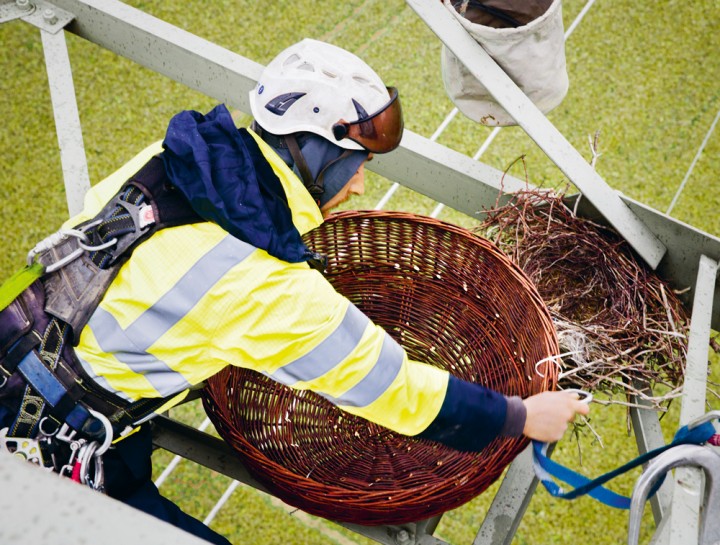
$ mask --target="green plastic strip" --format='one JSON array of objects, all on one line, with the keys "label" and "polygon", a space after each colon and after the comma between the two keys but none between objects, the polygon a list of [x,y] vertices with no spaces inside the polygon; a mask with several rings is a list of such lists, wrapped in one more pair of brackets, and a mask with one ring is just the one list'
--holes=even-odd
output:
[{"label": "green plastic strip", "polygon": [[32,265],[24,268],[17,272],[0,286],[0,311],[4,310],[19,295],[36,280],[41,277],[44,271],[44,267],[39,263],[35,263]]}]

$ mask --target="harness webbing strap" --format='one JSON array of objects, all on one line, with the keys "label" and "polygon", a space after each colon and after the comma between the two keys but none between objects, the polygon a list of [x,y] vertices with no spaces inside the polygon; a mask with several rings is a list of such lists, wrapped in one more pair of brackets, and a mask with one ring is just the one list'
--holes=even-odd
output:
[{"label": "harness webbing strap", "polygon": [[[92,263],[80,259],[70,260],[62,266],[62,272],[43,273],[43,259],[58,260],[80,246],[75,237],[67,240],[71,247],[50,255],[55,249],[42,256],[36,264],[23,270],[2,286],[0,301],[8,300],[7,307],[25,291],[41,289],[44,299],[41,312],[50,319],[49,323],[39,318],[32,330],[25,332],[2,356],[2,369],[8,377],[16,373],[24,380],[19,408],[10,432],[13,437],[34,437],[43,418],[47,417],[58,426],[64,422],[77,431],[90,436],[105,432],[102,423],[91,414],[90,408],[108,417],[116,432],[121,432],[167,403],[167,399],[143,399],[131,404],[97,386],[76,361],[68,342],[81,331],[124,261],[128,259],[135,247],[158,229],[203,221],[178,190],[171,186],[161,158],[156,155],[131,177],[94,218],[82,224],[87,239],[81,247],[90,249],[87,255]],[[32,284],[42,276],[42,284]]]},{"label": "harness webbing strap", "polygon": [[[533,440],[533,464],[536,475],[551,495],[558,498],[571,500],[586,494],[611,507],[622,509],[629,509],[631,498],[620,495],[602,486],[612,479],[652,459],[668,449],[681,444],[701,444],[706,442],[717,432],[710,421],[693,428],[686,426],[680,428],[670,444],[658,448],[641,455],[621,466],[592,480],[550,459],[547,455],[547,444]],[[556,483],[552,479],[553,477],[574,487],[574,489],[566,492]],[[662,479],[656,485],[649,496],[653,495],[662,483]]]},{"label": "harness webbing strap", "polygon": [[26,354],[40,344],[41,340],[38,335],[33,335],[31,331],[31,334],[26,335],[17,341],[9,351],[2,366],[8,376],[14,373],[18,365]]},{"label": "harness webbing strap", "polygon": [[54,372],[58,364],[69,326],[53,318],[47,327],[37,349],[33,343],[36,335],[28,335],[19,341],[10,353],[25,353],[15,366],[27,383],[18,414],[12,427],[11,436],[24,437],[31,437],[43,416],[49,416],[57,422],[67,422],[73,429],[80,431],[92,417],[87,409],[78,402],[85,393],[76,385],[67,386],[61,382]]},{"label": "harness webbing strap", "polygon": [[[65,408],[70,401],[67,396],[67,391],[58,380],[42,362],[35,350],[32,350],[22,359],[18,366],[18,369],[24,377],[35,390],[52,406],[59,409]],[[69,409],[63,412],[68,413]]]},{"label": "harness webbing strap", "polygon": [[43,407],[45,402],[42,397],[36,394],[30,385],[27,385],[23,392],[23,397],[16,417],[10,429],[9,435],[15,437],[32,437],[37,426],[38,426]]}]

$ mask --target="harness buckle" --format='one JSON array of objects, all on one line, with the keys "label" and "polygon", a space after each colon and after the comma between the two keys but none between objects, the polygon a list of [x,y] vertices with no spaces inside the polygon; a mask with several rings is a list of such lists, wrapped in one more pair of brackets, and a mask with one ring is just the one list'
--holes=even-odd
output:
[{"label": "harness buckle", "polygon": [[[144,202],[137,204],[123,200],[119,194],[107,205],[112,209],[123,208],[130,217],[134,228],[133,235],[124,236],[117,238],[113,238],[117,246],[113,252],[112,263],[130,247],[141,236],[149,230],[156,221],[154,211],[151,205]],[[127,234],[127,231],[120,234]]]},{"label": "harness buckle", "polygon": [[0,428],[0,451],[5,451],[31,463],[35,464],[47,470],[51,471],[54,467],[48,464],[44,457],[40,444],[40,440],[20,437],[8,437],[9,428]]}]

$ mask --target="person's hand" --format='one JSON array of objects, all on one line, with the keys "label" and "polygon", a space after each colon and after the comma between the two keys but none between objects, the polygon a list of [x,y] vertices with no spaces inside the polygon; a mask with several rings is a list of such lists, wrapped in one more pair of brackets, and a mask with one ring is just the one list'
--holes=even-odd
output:
[{"label": "person's hand", "polygon": [[544,442],[554,442],[559,440],[567,429],[570,422],[574,419],[576,414],[587,415],[589,411],[589,405],[579,400],[579,394],[572,392],[545,392],[526,398],[523,402],[526,408],[526,420],[523,432],[529,438]]}]

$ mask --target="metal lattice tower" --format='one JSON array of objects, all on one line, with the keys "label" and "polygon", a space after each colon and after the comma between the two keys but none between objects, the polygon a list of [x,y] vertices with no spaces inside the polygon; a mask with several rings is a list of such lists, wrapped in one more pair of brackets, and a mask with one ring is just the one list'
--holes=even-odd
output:
[{"label": "metal lattice tower", "polygon": [[[685,423],[704,414],[707,373],[707,347],[711,329],[720,329],[717,281],[720,240],[614,191],[437,1],[407,0],[411,8],[489,91],[582,194],[579,214],[604,220],[623,236],[646,262],[673,285],[691,285],[683,300],[693,313],[681,421]],[[21,20],[40,29],[59,143],[69,213],[78,212],[90,183],[65,35],[68,31],[215,99],[249,113],[247,97],[262,69],[261,65],[115,0],[0,0],[0,24]],[[29,521],[39,513],[41,524],[30,525],[22,535],[40,537],[57,531],[73,537],[80,528],[79,517],[86,521],[92,513],[95,526],[75,536],[74,543],[126,543],[130,534],[149,543],[162,530],[164,538],[180,544],[200,542],[166,525],[69,482],[46,475],[3,455],[0,460],[4,491],[0,505],[9,519]],[[401,147],[389,156],[378,156],[367,167],[401,186],[407,187],[470,216],[495,204],[500,190],[508,194],[526,187],[525,182],[477,161],[485,147],[472,158],[435,142],[442,125],[430,139],[406,130]],[[531,466],[531,454],[528,449],[512,463],[474,540],[474,545],[510,544],[537,484]],[[682,467],[674,479],[684,481],[682,488],[667,480],[651,504],[658,529],[654,543],[694,543],[688,536],[698,535],[703,481],[700,470]],[[240,482],[262,489],[221,440],[168,418],[160,418],[156,445],[234,479],[228,493]],[[399,527],[344,526],[381,543],[430,545],[445,543],[432,535],[440,519],[433,519]],[[641,453],[665,444],[655,412],[636,408],[630,410],[638,448]],[[59,514],[48,506],[63,504],[68,508]],[[3,542],[15,535],[0,527]]]}]

